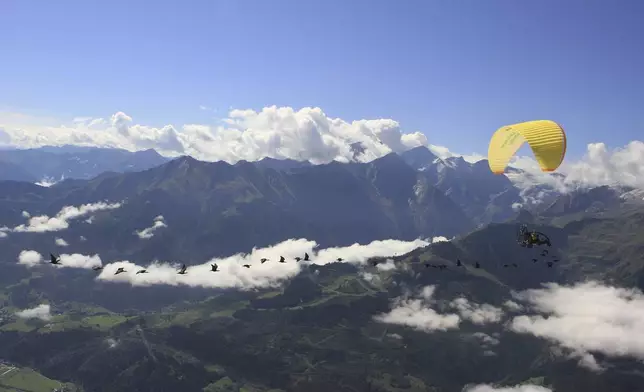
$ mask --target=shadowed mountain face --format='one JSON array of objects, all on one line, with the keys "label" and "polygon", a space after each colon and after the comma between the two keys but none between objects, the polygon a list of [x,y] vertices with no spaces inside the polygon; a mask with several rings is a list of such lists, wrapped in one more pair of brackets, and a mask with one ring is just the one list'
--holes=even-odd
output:
[{"label": "shadowed mountain face", "polygon": [[[155,258],[191,260],[195,263],[204,261],[214,256],[224,256],[276,243],[289,238],[306,238],[318,241],[322,247],[347,245],[391,238],[408,240],[437,236],[451,237],[469,230],[474,226],[458,205],[431,184],[426,173],[413,170],[397,155],[391,154],[367,164],[347,164],[335,163],[279,171],[246,162],[231,165],[224,162],[201,162],[189,157],[183,157],[146,171],[120,174],[105,173],[91,180],[67,180],[46,189],[19,183],[5,183],[0,189],[0,204],[6,208],[1,218],[6,225],[15,225],[24,221],[21,211],[52,216],[66,205],[78,205],[106,200],[127,202],[121,208],[98,216],[100,224],[74,225],[65,233],[73,238],[83,235],[89,239],[81,247],[106,257],[149,260]],[[133,232],[150,225],[157,215],[163,215],[168,227],[147,241],[141,241]],[[8,248],[15,254],[28,245],[41,249],[36,243],[21,242],[18,235]]]},{"label": "shadowed mountain face", "polygon": [[[14,180],[31,182],[48,179],[56,181],[67,178],[90,179],[106,171],[121,172],[130,172],[144,170],[164,163],[169,160],[163,157],[153,150],[149,150],[134,152],[118,149],[65,146],[61,147],[46,147],[33,149],[0,151],[0,180]],[[7,165],[13,165],[11,170]]]}]

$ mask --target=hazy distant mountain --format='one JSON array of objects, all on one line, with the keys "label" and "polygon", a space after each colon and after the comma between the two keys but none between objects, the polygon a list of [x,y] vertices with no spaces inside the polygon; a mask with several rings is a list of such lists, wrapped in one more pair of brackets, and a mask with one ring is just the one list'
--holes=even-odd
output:
[{"label": "hazy distant mountain", "polygon": [[520,192],[506,176],[496,175],[490,171],[486,160],[470,163],[466,161],[461,157],[439,158],[424,146],[420,146],[401,154],[402,158],[412,167],[426,174],[431,184],[437,187],[460,206],[468,216],[477,224],[504,221],[513,215],[512,205],[521,201]]},{"label": "hazy distant mountain", "polygon": [[[169,159],[162,156],[152,149],[143,151],[132,152],[119,149],[67,146],[60,147],[45,147],[33,149],[0,151],[0,163],[13,164],[13,169],[0,169],[0,180],[18,180],[34,182],[40,180],[49,180],[58,181],[64,178],[70,178],[89,179],[107,171],[121,172],[138,171],[147,169],[169,161]],[[19,175],[14,173],[24,173]]]}]

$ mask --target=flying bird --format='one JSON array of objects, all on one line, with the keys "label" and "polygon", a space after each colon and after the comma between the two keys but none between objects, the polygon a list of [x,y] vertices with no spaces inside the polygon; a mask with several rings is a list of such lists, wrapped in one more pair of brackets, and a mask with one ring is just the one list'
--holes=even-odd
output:
[{"label": "flying bird", "polygon": [[94,271],[98,271],[103,269],[103,266],[95,266],[92,268]]},{"label": "flying bird", "polygon": [[148,273],[148,271],[144,269],[138,271],[137,270],[136,275],[140,274],[144,274]]},{"label": "flying bird", "polygon": [[243,267],[248,268],[252,267],[248,264],[244,264]]},{"label": "flying bird", "polygon": [[295,257],[296,262],[298,262],[302,260],[301,257]]},{"label": "flying bird", "polygon": [[126,271],[123,267],[119,267],[115,273],[114,275],[118,275],[118,274],[126,272]]},{"label": "flying bird", "polygon": [[179,272],[178,270],[178,274],[182,274],[183,275],[187,273],[186,270],[187,270],[187,266],[184,264],[183,264],[180,270]]},{"label": "flying bird", "polygon": [[309,255],[310,254],[306,253],[305,252],[304,261],[308,261],[310,260]]},{"label": "flying bird", "polygon": [[461,259],[457,259],[457,261],[456,265],[459,267],[463,265],[461,261],[459,260]]},{"label": "flying bird", "polygon": [[338,263],[339,262],[341,262],[345,259],[341,258],[337,258]]},{"label": "flying bird", "polygon": [[215,264],[211,264],[211,272],[217,272],[218,270],[218,266],[215,262]]},{"label": "flying bird", "polygon": [[480,268],[480,263],[478,262],[475,263],[475,268],[478,268],[476,269]]},{"label": "flying bird", "polygon": [[50,253],[50,264],[57,265],[59,265],[61,260],[60,261],[60,256],[57,257]]},{"label": "flying bird", "polygon": [[268,258],[263,258],[260,260],[262,264],[266,262],[266,261],[270,261],[269,260]]},{"label": "flying bird", "polygon": [[378,264],[379,263],[378,260],[374,260],[373,259],[372,264],[375,268]]},{"label": "flying bird", "polygon": [[279,261],[280,263],[284,263],[286,262],[284,257],[282,256],[280,256],[280,260]]}]

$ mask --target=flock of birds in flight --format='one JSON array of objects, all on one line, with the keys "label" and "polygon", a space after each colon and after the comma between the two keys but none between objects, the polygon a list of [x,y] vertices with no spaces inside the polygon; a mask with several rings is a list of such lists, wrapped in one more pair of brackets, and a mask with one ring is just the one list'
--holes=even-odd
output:
[{"label": "flock of birds in flight", "polygon": [[[56,265],[61,265],[62,263],[60,257],[50,253],[50,260],[49,264]],[[303,258],[299,257],[295,257],[295,261],[299,262],[302,261],[310,261],[310,257],[308,253],[305,253]],[[184,263],[177,273],[181,275],[187,274],[187,267]],[[119,274],[127,272],[124,267],[119,267],[113,275],[119,275]],[[219,272],[219,265],[215,263],[211,265],[211,272]],[[150,273],[145,269],[141,269],[136,272],[136,275]],[[92,268],[95,271],[99,271],[103,270],[103,266],[96,266]],[[286,263],[286,260],[284,256],[280,256],[279,263]],[[259,261],[263,264],[271,259],[263,258]],[[243,264],[242,266],[245,268],[251,268],[251,264]],[[342,258],[337,258],[336,261],[341,262],[345,260]],[[374,267],[377,263],[376,261]]]},{"label": "flock of birds in flight", "polygon": [[[449,267],[445,264],[437,264],[425,263],[425,268],[436,268],[440,270],[444,270]],[[552,261],[546,261],[547,268],[552,268],[555,262],[559,262],[559,258],[552,254]],[[503,264],[504,269],[510,267],[517,268],[520,266],[516,263],[512,263],[508,264]],[[547,257],[549,253],[547,249],[543,249],[541,253],[541,257]],[[456,267],[464,267],[464,265],[459,258],[456,262]],[[474,267],[478,269],[481,268],[481,264],[479,262],[475,262]],[[535,258],[531,258],[533,263],[537,263],[539,259]]]},{"label": "flock of birds in flight", "polygon": [[[445,264],[437,264],[425,263],[425,268],[435,268],[441,270],[445,270],[449,267]],[[54,254],[50,254],[50,264],[55,265],[60,265],[61,261],[60,256],[55,256]],[[305,253],[303,258],[299,257],[295,257],[295,262],[306,261],[310,261],[310,257],[308,253]],[[552,261],[547,261],[546,264],[548,268],[552,268],[554,262],[558,262],[559,260],[556,256],[552,255]],[[184,263],[177,273],[181,275],[186,275],[188,267]],[[124,267],[119,267],[113,275],[117,275],[128,272]],[[211,266],[211,272],[220,272],[218,264],[214,263]],[[518,265],[517,263],[503,264],[503,268],[513,267],[517,269]],[[140,269],[135,273],[136,275],[150,273],[145,269]],[[376,267],[381,261],[376,259],[371,261],[372,266]],[[456,262],[456,267],[464,267],[464,265],[459,258]],[[548,256],[548,250],[544,249],[541,253],[542,258]],[[96,266],[92,268],[95,271],[99,271],[103,270],[103,266]],[[286,260],[284,256],[280,256],[279,263],[286,263]],[[478,269],[482,267],[479,262],[475,262],[474,267]],[[263,264],[271,259],[263,258],[259,261]],[[251,268],[251,264],[243,264],[242,267],[247,268]],[[342,258],[337,258],[336,261],[341,262],[345,260]],[[533,257],[532,262],[535,263],[539,260]]]}]

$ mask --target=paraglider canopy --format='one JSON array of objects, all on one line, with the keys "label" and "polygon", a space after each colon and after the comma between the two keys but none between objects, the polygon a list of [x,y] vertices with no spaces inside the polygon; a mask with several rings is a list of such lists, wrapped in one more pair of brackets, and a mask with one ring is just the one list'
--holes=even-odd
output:
[{"label": "paraglider canopy", "polygon": [[526,141],[530,147],[543,172],[553,172],[559,167],[563,160],[566,152],[566,136],[562,127],[550,120],[537,120],[505,126],[496,131],[491,138],[488,151],[488,161],[491,171],[496,174],[503,174],[511,158]]}]

